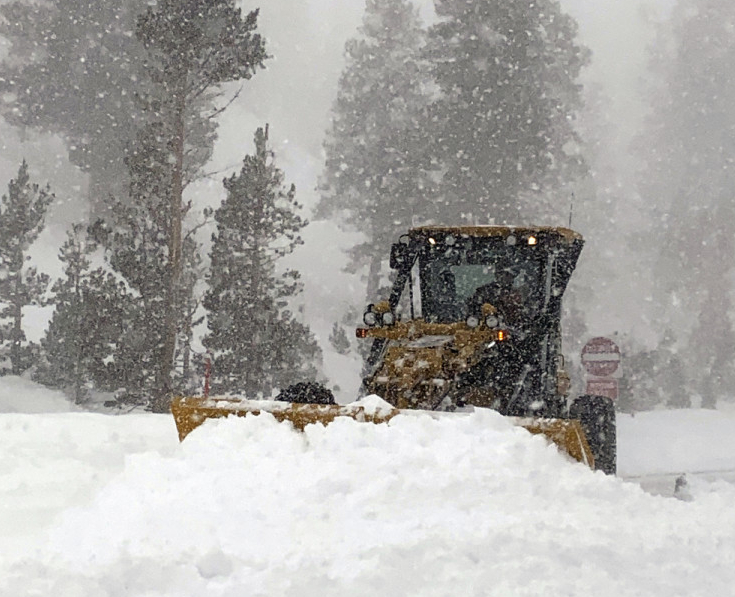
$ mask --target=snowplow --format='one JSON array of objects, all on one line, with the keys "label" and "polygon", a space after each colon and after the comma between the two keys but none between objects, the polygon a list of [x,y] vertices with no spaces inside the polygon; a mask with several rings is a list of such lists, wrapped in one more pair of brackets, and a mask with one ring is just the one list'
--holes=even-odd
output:
[{"label": "snowplow", "polygon": [[459,414],[478,408],[494,409],[531,433],[543,435],[574,459],[612,475],[616,469],[615,411],[611,399],[588,395],[569,399],[570,381],[562,351],[561,300],[584,244],[582,237],[566,227],[428,226],[411,229],[391,246],[390,261],[394,281],[388,298],[368,305],[363,317],[364,325],[356,330],[357,337],[372,342],[362,381],[362,396],[380,396],[388,408],[370,409],[359,402],[349,405],[335,405],[327,390],[306,382],[285,390],[276,402],[209,398],[181,398],[173,400],[172,409],[181,438],[208,418],[269,412],[279,420],[288,420],[298,428],[313,422],[327,423],[342,415],[361,421],[383,423],[402,413],[422,412]]}]

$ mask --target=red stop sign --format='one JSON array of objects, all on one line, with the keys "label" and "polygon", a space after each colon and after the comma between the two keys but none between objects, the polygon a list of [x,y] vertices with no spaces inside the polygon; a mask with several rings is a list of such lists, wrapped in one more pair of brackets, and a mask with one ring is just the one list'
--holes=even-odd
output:
[{"label": "red stop sign", "polygon": [[602,337],[594,337],[583,347],[581,357],[582,363],[588,373],[595,376],[604,377],[612,375],[618,369],[621,357],[619,348],[613,341],[608,338]]}]

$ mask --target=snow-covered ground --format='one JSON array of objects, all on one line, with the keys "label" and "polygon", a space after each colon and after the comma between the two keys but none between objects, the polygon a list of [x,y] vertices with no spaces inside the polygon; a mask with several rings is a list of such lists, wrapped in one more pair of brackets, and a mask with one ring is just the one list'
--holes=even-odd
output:
[{"label": "snow-covered ground", "polygon": [[268,596],[485,595],[612,596],[733,595],[735,580],[735,485],[690,477],[692,501],[650,495],[632,478],[690,471],[735,470],[735,414],[732,410],[659,412],[619,418],[620,478],[607,477],[568,460],[539,437],[533,437],[490,411],[436,420],[428,416],[396,417],[390,424],[373,426],[346,420],[298,433],[266,416],[208,422],[179,445],[172,417],[148,414],[112,415],[72,412],[61,395],[16,378],[0,379],[0,545],[0,596]]}]

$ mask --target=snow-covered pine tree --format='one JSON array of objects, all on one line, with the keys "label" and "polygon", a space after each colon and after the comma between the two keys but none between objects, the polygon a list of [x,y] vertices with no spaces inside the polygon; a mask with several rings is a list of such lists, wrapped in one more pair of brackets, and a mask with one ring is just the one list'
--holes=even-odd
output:
[{"label": "snow-covered pine tree", "polygon": [[172,168],[163,124],[152,123],[138,133],[135,146],[126,160],[130,184],[128,194],[131,200],[117,198],[111,202],[109,221],[96,223],[92,228],[92,236],[104,246],[110,267],[124,279],[132,294],[129,306],[125,314],[125,331],[121,338],[115,366],[120,373],[119,384],[120,394],[128,402],[139,400],[142,405],[148,405],[151,396],[155,394],[162,360],[167,304],[165,300],[168,260],[168,214],[171,172]]},{"label": "snow-covered pine tree", "polygon": [[283,183],[283,173],[274,165],[274,156],[267,144],[267,127],[255,132],[255,153],[245,158],[240,173],[224,180],[227,197],[215,213],[217,231],[213,238],[208,286],[203,302],[207,313],[208,331],[202,342],[214,355],[212,392],[237,393],[250,397],[269,396],[274,389],[315,377],[321,353],[308,327],[296,320],[288,308],[288,300],[300,292],[299,274],[292,270],[279,272],[278,261],[302,242],[298,232],[307,224],[297,213],[300,207],[295,198],[295,187],[286,188]]},{"label": "snow-covered pine tree", "polygon": [[654,267],[654,301],[657,311],[655,325],[660,330],[677,330],[678,355],[684,366],[688,395],[701,395],[703,407],[714,407],[718,398],[731,396],[735,377],[735,334],[732,321],[735,238],[735,170],[732,157],[735,153],[735,86],[733,82],[732,65],[735,60],[735,39],[732,34],[732,24],[735,20],[735,5],[727,0],[681,0],[675,6],[667,29],[662,29],[651,54],[652,74],[648,105],[655,106],[649,115],[638,145],[644,167],[641,172],[639,189],[651,209],[652,227],[646,239],[648,246],[659,250]]},{"label": "snow-covered pine tree", "polygon": [[318,217],[338,216],[342,223],[362,233],[366,240],[351,250],[351,269],[355,271],[369,265],[368,287],[370,295],[379,286],[381,266],[388,256],[387,247],[411,225],[413,217],[424,218],[432,212],[426,204],[427,184],[421,162],[421,116],[429,100],[426,91],[427,71],[418,58],[425,37],[417,12],[409,0],[367,0],[360,36],[347,42],[345,50],[347,63],[339,82],[338,95],[333,108],[332,122],[325,144],[326,163],[321,182],[322,197],[318,209]]},{"label": "snow-covered pine tree", "polygon": [[44,357],[34,378],[42,383],[68,392],[78,404],[86,402],[90,390],[113,390],[117,388],[115,361],[117,346],[124,333],[126,297],[113,275],[100,268],[91,271],[90,257],[97,247],[87,236],[85,225],[75,224],[67,234],[67,239],[60,250],[59,259],[64,265],[64,277],[57,280],[52,288],[55,310],[42,343]]},{"label": "snow-covered pine tree", "polygon": [[[215,111],[212,105],[220,85],[228,82],[251,78],[267,57],[262,37],[256,33],[258,10],[252,11],[244,17],[234,0],[158,0],[138,19],[136,36],[146,50],[146,74],[155,85],[146,101],[149,126],[158,127],[161,140],[165,140],[169,169],[157,168],[161,175],[146,192],[150,195],[157,192],[160,210],[157,214],[163,244],[157,246],[156,253],[163,254],[158,266],[162,274],[156,282],[163,287],[158,295],[162,302],[161,321],[155,321],[162,346],[157,353],[155,390],[152,405],[153,411],[162,412],[168,410],[172,389],[172,376],[182,302],[180,298],[183,264],[183,221],[189,208],[183,201],[183,191],[192,168],[185,163],[193,132],[213,132],[206,126]],[[210,106],[210,114],[206,113],[205,106]]]},{"label": "snow-covered pine tree", "polygon": [[77,404],[84,402],[90,381],[85,362],[89,356],[95,356],[84,349],[88,340],[83,333],[84,322],[89,320],[84,308],[84,297],[83,286],[90,269],[89,253],[93,250],[93,244],[87,244],[83,235],[84,226],[76,223],[67,234],[67,238],[59,252],[59,260],[64,264],[64,277],[57,280],[52,287],[53,297],[50,302],[56,307],[42,343],[43,358],[34,376],[35,380],[53,387],[61,388],[69,392]]},{"label": "snow-covered pine tree", "polygon": [[0,33],[9,43],[8,55],[1,68],[0,87],[0,108],[4,117],[12,124],[58,134],[66,141],[71,161],[90,175],[89,194],[94,214],[101,215],[108,195],[122,196],[126,190],[126,173],[122,159],[141,116],[141,107],[137,101],[145,82],[140,70],[144,53],[142,46],[130,33],[135,28],[135,20],[148,4],[147,0],[50,0],[46,2],[28,2],[16,0],[0,5]]},{"label": "snow-covered pine tree", "polygon": [[[529,3],[512,0],[436,0],[435,7],[440,20],[430,28],[425,56],[431,65],[439,93],[431,107],[425,128],[430,131],[428,148],[436,174],[441,180],[436,198],[437,219],[445,223],[526,223],[540,212],[550,212],[548,205],[540,208],[539,203],[567,179],[583,172],[583,162],[573,149],[579,142],[573,126],[575,115],[581,105],[579,75],[589,53],[576,42],[577,26],[574,20],[563,12],[557,0],[538,0]],[[569,213],[567,196],[557,211],[559,215]]]},{"label": "snow-covered pine tree", "polygon": [[30,181],[27,162],[23,159],[16,178],[9,182],[7,195],[3,195],[0,204],[0,349],[2,356],[10,360],[10,371],[15,375],[20,375],[33,364],[32,348],[27,344],[22,322],[24,307],[43,305],[43,296],[49,284],[49,278],[46,274],[38,273],[35,267],[27,267],[28,251],[44,228],[46,211],[54,197],[48,186],[44,188]]}]

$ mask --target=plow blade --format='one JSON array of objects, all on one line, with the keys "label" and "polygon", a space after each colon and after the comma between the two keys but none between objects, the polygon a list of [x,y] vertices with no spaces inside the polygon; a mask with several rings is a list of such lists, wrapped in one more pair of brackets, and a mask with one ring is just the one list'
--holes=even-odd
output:
[{"label": "plow blade", "polygon": [[523,427],[534,435],[543,435],[574,459],[594,469],[595,461],[584,431],[579,421],[575,419],[566,419],[520,418],[515,420],[516,424]]},{"label": "plow blade", "polygon": [[[230,416],[257,416],[264,412],[270,414],[279,422],[290,421],[296,429],[303,431],[306,425],[317,423],[327,425],[339,417],[348,417],[360,422],[385,423],[400,414],[414,416],[421,414],[439,417],[464,415],[468,413],[438,413],[429,411],[401,410],[392,408],[368,409],[358,403],[342,405],[301,404],[285,402],[228,398],[177,397],[173,399],[171,407],[180,441],[208,419],[224,418]],[[575,460],[594,468],[594,459],[582,427],[576,419],[511,418],[513,423],[524,428],[533,434],[542,435]]]},{"label": "plow blade", "polygon": [[270,413],[279,422],[290,421],[296,429],[303,430],[306,425],[316,423],[329,424],[338,417],[348,417],[361,422],[383,423],[398,415],[399,411],[395,409],[368,412],[362,405],[335,405],[303,404],[273,401],[226,398],[221,399],[213,398],[181,397],[173,399],[171,408],[177,428],[180,440],[184,439],[189,433],[208,419],[232,416],[258,415],[262,412]]}]

